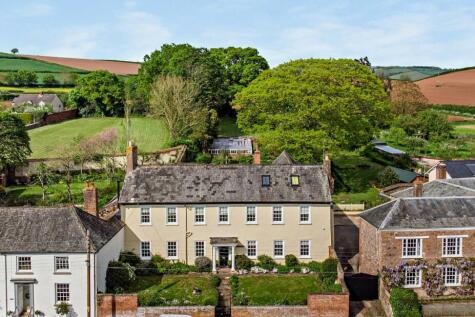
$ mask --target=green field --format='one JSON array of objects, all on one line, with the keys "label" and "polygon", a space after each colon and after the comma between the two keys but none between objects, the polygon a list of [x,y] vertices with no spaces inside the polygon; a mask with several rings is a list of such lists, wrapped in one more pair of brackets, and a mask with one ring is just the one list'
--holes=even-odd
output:
[{"label": "green field", "polygon": [[[87,138],[94,136],[108,128],[116,128],[119,134],[119,145],[117,149],[117,153],[123,153],[125,149],[125,127],[123,118],[82,118],[46,126],[28,131],[31,139],[30,143],[32,151],[31,158],[48,158],[59,157],[61,154],[61,148],[65,145],[71,144],[76,137],[80,136]],[[165,146],[169,139],[169,135],[165,125],[161,121],[151,118],[138,117],[131,119],[131,138],[136,141],[139,151],[144,152],[148,152],[155,151]]]},{"label": "green field", "polygon": [[2,54],[0,57],[0,72],[7,71],[27,70],[37,72],[67,73],[75,72],[78,73],[84,73],[88,71],[86,71],[61,65],[31,59],[23,57],[6,54]]},{"label": "green field", "polygon": [[68,87],[20,87],[4,86],[0,86],[0,92],[22,93],[38,93],[43,92],[54,93],[68,93],[74,88]]}]

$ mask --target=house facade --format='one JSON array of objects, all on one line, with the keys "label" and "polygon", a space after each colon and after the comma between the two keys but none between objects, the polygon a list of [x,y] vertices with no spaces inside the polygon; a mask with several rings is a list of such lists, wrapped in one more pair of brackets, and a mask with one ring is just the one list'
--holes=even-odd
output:
[{"label": "house facade", "polygon": [[136,252],[142,259],[149,259],[156,254],[168,259],[193,264],[196,257],[206,256],[213,259],[213,271],[220,266],[229,266],[235,270],[234,255],[243,254],[254,260],[260,255],[268,255],[281,263],[287,254],[292,254],[304,261],[328,259],[332,240],[332,229],[331,196],[327,177],[320,165],[285,164],[280,158],[279,164],[265,165],[176,165],[129,168],[120,197],[121,219],[126,224],[124,249]]},{"label": "house facade", "polygon": [[[116,217],[106,221],[75,207],[0,207],[0,316],[12,315],[17,316],[33,316],[35,311],[39,311],[46,316],[56,316],[55,306],[61,302],[66,302],[70,309],[70,316],[88,316],[87,309],[89,304],[91,316],[95,316],[95,300],[97,292],[106,292],[105,279],[108,262],[117,259],[123,245],[123,223]],[[90,284],[88,303],[88,278]],[[88,260],[90,264],[89,278],[88,275]]]},{"label": "house facade", "polygon": [[359,245],[359,272],[374,275],[381,274],[384,282],[386,272],[392,274],[391,283],[399,282],[402,287],[415,289],[420,296],[433,296],[430,285],[435,281],[429,279],[432,273],[440,277],[441,284],[439,290],[443,291],[443,295],[448,295],[456,293],[458,288],[463,288],[464,273],[462,269],[473,270],[475,263],[469,259],[475,257],[475,197],[416,197],[412,198],[399,198],[366,211],[361,214]]}]

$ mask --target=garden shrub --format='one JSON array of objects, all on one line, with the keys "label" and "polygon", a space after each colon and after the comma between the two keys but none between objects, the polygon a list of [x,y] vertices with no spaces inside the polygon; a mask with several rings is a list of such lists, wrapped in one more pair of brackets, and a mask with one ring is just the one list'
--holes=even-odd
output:
[{"label": "garden shrub", "polygon": [[233,305],[241,306],[245,306],[249,304],[249,297],[243,292],[238,292],[233,298]]},{"label": "garden shrub", "polygon": [[154,275],[158,274],[158,270],[156,264],[151,261],[145,261],[138,263],[135,267],[135,274],[138,276],[147,276]]},{"label": "garden shrub", "polygon": [[135,267],[142,262],[139,256],[134,253],[130,251],[122,251],[119,256],[119,262],[125,263],[129,263],[131,266]]},{"label": "garden shrub", "polygon": [[195,265],[198,272],[209,272],[211,271],[212,263],[211,259],[210,259],[207,257],[201,256],[203,257],[197,257],[195,260]]},{"label": "garden shrub", "polygon": [[289,254],[285,256],[285,265],[290,268],[293,268],[299,265],[299,262],[296,256],[292,254]]},{"label": "garden shrub", "polygon": [[292,268],[294,273],[301,273],[302,271],[302,267],[300,266],[296,266]]},{"label": "garden shrub", "polygon": [[221,281],[221,280],[218,276],[214,275],[212,278],[212,284],[214,287],[218,287],[220,285]]},{"label": "garden shrub", "polygon": [[310,271],[317,273],[321,272],[322,264],[316,261],[312,261],[308,263],[307,266],[308,267]]},{"label": "garden shrub", "polygon": [[277,269],[277,273],[282,274],[289,273],[290,271],[289,267],[284,265],[279,265],[275,268]]},{"label": "garden shrub", "polygon": [[417,295],[413,290],[400,288],[392,288],[390,294],[390,302],[392,309],[394,317],[422,317],[421,305],[417,297]]},{"label": "garden shrub", "polygon": [[264,255],[259,255],[258,258],[258,265],[262,268],[267,270],[271,270],[276,267],[277,264],[276,263],[270,256]]},{"label": "garden shrub", "polygon": [[198,163],[202,163],[207,164],[211,163],[212,159],[212,156],[210,154],[206,153],[198,153],[196,156],[195,161]]},{"label": "garden shrub", "polygon": [[327,258],[329,259],[325,259],[322,263],[321,268],[323,283],[329,285],[334,284],[335,281],[337,277],[337,268],[338,260],[334,258]]},{"label": "garden shrub", "polygon": [[250,270],[253,265],[254,264],[252,260],[251,260],[245,255],[236,255],[235,258],[236,264],[236,268],[240,270],[242,269],[249,270]]},{"label": "garden shrub", "polygon": [[108,268],[106,272],[106,286],[107,292],[112,293],[116,293],[120,290],[124,291],[123,290],[127,289],[135,278],[135,274],[130,266],[130,265],[117,261],[112,261],[108,263]]}]

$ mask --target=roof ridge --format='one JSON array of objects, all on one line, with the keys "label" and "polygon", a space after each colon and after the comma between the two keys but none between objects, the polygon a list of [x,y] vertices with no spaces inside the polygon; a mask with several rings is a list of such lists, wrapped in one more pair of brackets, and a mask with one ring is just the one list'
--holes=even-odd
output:
[{"label": "roof ridge", "polygon": [[[447,184],[447,185],[460,188],[475,192],[475,189],[458,184],[453,183],[442,180],[437,180],[441,183]],[[462,178],[465,179],[470,179],[468,178]],[[460,179],[462,179],[461,177]]]},{"label": "roof ridge", "polygon": [[379,229],[384,229],[384,228],[388,222],[392,219],[392,214],[398,209],[400,204],[401,204],[401,200],[399,197],[398,199],[393,202],[395,202],[394,204],[386,215],[386,216],[378,228]]}]

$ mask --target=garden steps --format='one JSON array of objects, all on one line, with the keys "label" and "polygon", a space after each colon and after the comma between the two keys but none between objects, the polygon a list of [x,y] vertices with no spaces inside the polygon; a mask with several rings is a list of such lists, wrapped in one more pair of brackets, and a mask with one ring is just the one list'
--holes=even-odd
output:
[{"label": "garden steps", "polygon": [[218,276],[221,280],[220,284],[218,287],[218,304],[215,310],[215,317],[231,317],[231,301],[232,297],[231,292],[230,278],[231,274],[225,271],[226,272],[218,272]]}]

